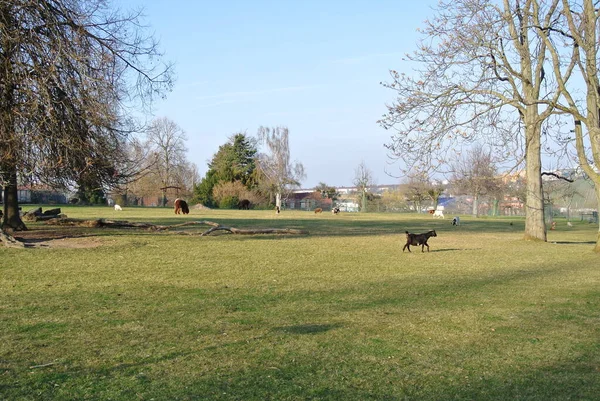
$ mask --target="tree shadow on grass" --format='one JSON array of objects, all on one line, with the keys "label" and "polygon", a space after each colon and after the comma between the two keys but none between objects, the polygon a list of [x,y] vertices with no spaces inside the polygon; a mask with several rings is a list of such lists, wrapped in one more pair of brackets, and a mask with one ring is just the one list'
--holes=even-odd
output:
[{"label": "tree shadow on grass", "polygon": [[[268,366],[257,364],[250,367],[212,373],[199,377],[194,377],[184,385],[170,387],[168,393],[181,398],[216,400],[261,400],[310,399],[327,401],[348,400],[398,401],[403,400],[544,400],[594,400],[600,389],[600,382],[597,373],[583,365],[573,366],[572,361],[567,359],[557,361],[542,368],[533,364],[524,363],[517,367],[504,367],[487,374],[455,375],[452,368],[442,372],[442,377],[420,372],[409,365],[400,363],[397,371],[383,368],[381,363],[345,355],[338,358],[322,355],[307,357],[289,350],[284,356],[270,360]],[[153,387],[142,390],[141,398],[152,393]],[[159,380],[154,390],[165,386]]]},{"label": "tree shadow on grass", "polygon": [[479,250],[483,248],[446,248],[444,249],[435,249],[430,251],[433,252],[447,252],[464,251]]},{"label": "tree shadow on grass", "polygon": [[[420,248],[418,250],[412,250],[410,253],[418,253],[416,254],[432,252],[431,253],[437,252],[435,253],[444,252],[448,252],[467,251],[480,250],[483,248],[448,248],[436,249],[432,249],[429,251],[422,252]],[[404,252],[408,254],[409,252]]]},{"label": "tree shadow on grass", "polygon": [[282,332],[290,334],[298,334],[302,335],[307,334],[315,334],[327,332],[334,329],[338,328],[343,326],[340,324],[303,324],[299,325],[276,327],[272,331],[278,332]]},{"label": "tree shadow on grass", "polygon": [[[242,213],[236,214],[232,212],[229,216],[212,216],[208,215],[179,217],[131,217],[130,222],[148,222],[158,225],[174,225],[178,223],[208,220],[227,227],[234,227],[240,229],[262,229],[267,228],[304,230],[309,234],[265,234],[239,235],[218,231],[212,233],[207,237],[233,237],[238,241],[255,240],[273,240],[285,238],[320,237],[324,238],[393,235],[403,236],[405,231],[416,232],[423,232],[434,229],[440,236],[451,235],[467,235],[477,233],[493,233],[522,234],[524,229],[524,221],[499,218],[465,220],[464,224],[459,227],[450,225],[448,221],[432,220],[419,216],[390,214],[389,216],[380,214],[368,215],[346,215],[333,218],[326,216],[316,218],[298,213],[289,216],[267,217],[263,214],[246,216]],[[105,236],[134,235],[164,235],[168,233],[137,229],[53,227],[68,236],[84,235]],[[178,232],[197,235],[207,231],[210,227],[201,224],[173,229],[170,233]],[[49,228],[39,226],[30,228],[36,231]],[[595,242],[579,242],[583,244],[592,244]]]},{"label": "tree shadow on grass", "polygon": [[564,245],[594,245],[597,243],[594,241],[551,241],[549,242],[553,244]]},{"label": "tree shadow on grass", "polygon": [[[82,367],[53,365],[33,375],[27,367],[33,363],[18,362],[19,370],[5,374],[17,378],[9,384],[0,384],[0,392],[8,399],[150,399],[261,400],[307,399],[332,400],[564,400],[593,400],[600,391],[600,377],[597,372],[598,348],[596,337],[581,338],[560,357],[539,361],[521,358],[522,347],[539,346],[526,342],[530,334],[522,331],[516,352],[513,348],[489,353],[489,364],[493,368],[477,370],[482,364],[477,358],[488,356],[473,353],[478,349],[466,342],[460,352],[452,352],[436,345],[419,349],[424,364],[414,364],[413,354],[402,346],[386,348],[392,360],[370,350],[384,348],[385,343],[375,341],[365,350],[350,348],[366,344],[360,336],[354,341],[345,340],[342,336],[311,337],[328,333],[337,328],[362,324],[357,321],[341,324],[309,323],[275,327],[266,332],[263,347],[252,342],[256,336],[200,349],[196,344],[189,351],[174,338],[154,340],[173,342],[174,351],[122,363],[105,362],[95,368],[83,362]],[[349,311],[371,310],[391,314],[397,310],[432,311],[437,309],[465,308],[464,299],[474,299],[494,292],[495,287],[519,286],[532,277],[562,276],[563,272],[589,268],[581,265],[565,266],[558,264],[547,266],[536,266],[526,270],[504,270],[480,276],[449,277],[442,282],[425,281],[418,286],[404,278],[382,278],[380,284],[364,283],[364,288],[342,288],[336,293],[327,288],[320,291],[298,292],[292,298],[273,295],[273,302],[293,302],[301,299],[339,309],[337,319],[347,317]],[[547,315],[535,329],[544,340],[544,333],[559,329],[563,332],[565,322],[556,318],[557,309],[548,306],[540,312]],[[196,375],[197,364],[210,364],[220,356],[225,357],[239,352],[240,364],[218,364]],[[584,309],[580,325],[593,326],[593,304]],[[597,289],[590,284],[591,292],[587,297],[580,296],[581,300],[597,301]],[[164,366],[177,366],[180,372],[164,375]],[[459,354],[464,354],[462,369],[453,358]],[[435,361],[442,368],[429,370],[428,361]],[[420,321],[417,316],[402,323],[418,325]],[[69,398],[63,393],[62,398],[56,394],[62,388],[69,389]],[[527,313],[519,318],[526,320],[537,320]],[[509,326],[520,327],[520,322],[514,321]],[[399,340],[390,339],[390,344],[400,344]],[[370,295],[356,299],[356,293]],[[129,392],[122,392],[123,387],[132,388]],[[96,394],[90,397],[90,386]],[[154,368],[162,375],[152,374]],[[546,322],[555,322],[555,328]]]}]

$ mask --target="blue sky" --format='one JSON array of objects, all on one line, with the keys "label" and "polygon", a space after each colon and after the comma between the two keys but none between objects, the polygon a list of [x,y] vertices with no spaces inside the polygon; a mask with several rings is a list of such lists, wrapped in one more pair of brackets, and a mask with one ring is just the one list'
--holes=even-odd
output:
[{"label": "blue sky", "polygon": [[417,27],[423,27],[423,21],[432,16],[437,0],[409,1],[335,1],[291,0],[269,1],[255,0],[241,1],[127,0],[117,3],[123,8],[144,7],[145,21],[155,33],[168,60],[175,62],[177,79],[173,92],[156,104],[154,114],[175,121],[187,134],[188,159],[197,164],[201,177],[206,173],[208,161],[229,136],[242,130],[254,136],[260,126],[288,126],[290,133],[291,157],[304,164],[306,175],[301,187],[311,188],[322,182],[334,186],[351,186],[356,168],[362,161],[371,170],[377,184],[398,183],[398,166],[390,163],[384,145],[392,135],[375,122],[386,112],[385,104],[393,100],[393,93],[379,84],[388,79],[390,69],[411,73],[407,63],[402,61],[403,55],[414,50],[418,39]]}]

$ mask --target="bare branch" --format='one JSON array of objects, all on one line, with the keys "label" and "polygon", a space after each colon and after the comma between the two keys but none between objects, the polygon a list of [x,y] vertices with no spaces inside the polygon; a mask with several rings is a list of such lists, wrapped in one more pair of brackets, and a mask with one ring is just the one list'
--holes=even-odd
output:
[{"label": "bare branch", "polygon": [[559,174],[551,172],[542,172],[541,175],[544,176],[552,176],[558,179],[573,183],[575,181],[573,180],[563,176],[560,176]]}]

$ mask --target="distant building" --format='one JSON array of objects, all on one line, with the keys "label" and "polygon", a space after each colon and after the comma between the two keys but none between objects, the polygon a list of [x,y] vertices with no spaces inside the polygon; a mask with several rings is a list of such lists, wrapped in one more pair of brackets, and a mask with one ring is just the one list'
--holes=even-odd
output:
[{"label": "distant building", "polygon": [[318,207],[324,210],[331,210],[332,206],[332,200],[328,198],[323,198],[319,192],[317,192],[313,189],[300,189],[294,191],[290,194],[281,202],[284,209],[295,210],[307,210],[305,211],[313,210]]},{"label": "distant building", "polygon": [[[360,205],[356,200],[356,195],[358,192],[358,188],[354,186],[349,187],[344,186],[340,187],[335,187],[339,195],[337,199],[332,202],[331,199],[323,198],[319,199],[318,194],[312,189],[299,189],[294,191],[294,196],[289,205],[289,209],[312,210],[316,207],[320,207],[324,210],[331,210],[332,207],[338,207],[343,212],[356,212],[360,211]],[[376,195],[380,195],[388,191],[394,191],[399,189],[401,185],[392,184],[387,185],[374,185],[369,188],[369,192]],[[298,199],[304,199],[304,203],[298,203]]]},{"label": "distant building", "polygon": [[[35,186],[23,186],[18,188],[17,193],[17,199],[20,204],[65,204],[69,201],[66,192],[53,189],[47,186],[39,185]],[[0,202],[4,204],[4,192],[2,187],[0,187]]]}]

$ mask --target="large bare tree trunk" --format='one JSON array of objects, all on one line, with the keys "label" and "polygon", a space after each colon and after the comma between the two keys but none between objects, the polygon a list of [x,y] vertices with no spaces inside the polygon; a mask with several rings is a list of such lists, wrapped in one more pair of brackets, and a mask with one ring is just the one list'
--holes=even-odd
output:
[{"label": "large bare tree trunk", "polygon": [[[600,175],[596,168],[600,165],[600,81],[598,75],[598,54],[600,50],[598,38],[598,14],[597,1],[589,0],[583,0],[579,2],[571,2],[567,0],[562,0],[562,14],[568,27],[568,32],[562,32],[563,38],[567,39],[567,46],[558,47],[558,41],[550,41],[550,35],[542,35],[549,47],[555,77],[559,83],[559,93],[569,107],[561,107],[561,111],[567,112],[573,116],[575,121],[575,146],[580,166],[585,174],[594,182],[596,197],[600,202]],[[571,76],[574,66],[577,70],[586,86],[586,103],[584,109],[579,93],[581,89],[579,85],[575,85],[570,88],[565,83]],[[565,62],[564,49],[572,51],[570,62]],[[594,252],[600,252],[600,228]],[[586,125],[587,133],[583,132],[582,123]],[[571,89],[577,90],[571,94]]]},{"label": "large bare tree trunk", "polygon": [[546,227],[544,219],[544,206],[542,189],[541,170],[541,142],[540,133],[541,127],[537,124],[532,124],[526,127],[526,192],[525,211],[526,215],[524,239],[546,241],[547,239]]},{"label": "large bare tree trunk", "polygon": [[14,168],[6,167],[3,177],[5,182],[4,191],[4,212],[2,224],[2,228],[11,228],[17,231],[22,231],[27,230],[27,228],[21,219],[19,212],[18,199],[17,174]]}]

